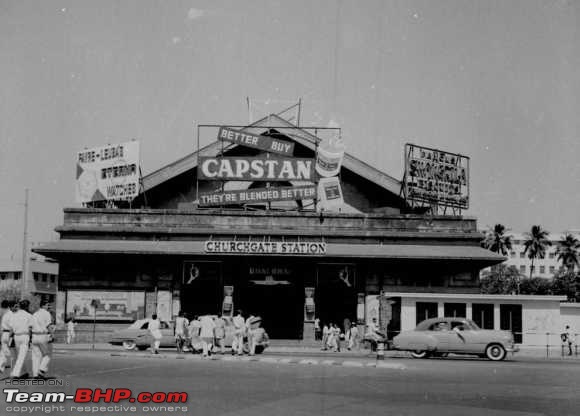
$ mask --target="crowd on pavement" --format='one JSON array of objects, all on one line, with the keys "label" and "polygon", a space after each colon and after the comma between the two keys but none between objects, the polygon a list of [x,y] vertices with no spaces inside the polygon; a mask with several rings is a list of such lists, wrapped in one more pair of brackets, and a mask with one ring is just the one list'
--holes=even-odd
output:
[{"label": "crowd on pavement", "polygon": [[[243,355],[245,351],[250,355],[255,355],[257,347],[267,345],[268,337],[265,331],[261,326],[261,318],[250,314],[248,318],[244,318],[242,310],[238,310],[233,317],[225,315],[212,315],[192,316],[190,320],[185,316],[184,312],[180,311],[175,321],[175,335],[177,350],[180,353],[188,351],[194,353],[202,353],[203,357],[209,357],[213,353],[226,354],[226,339],[229,335],[232,339],[231,346],[231,354]],[[149,328],[152,338],[151,353],[158,354],[162,335],[160,329],[160,320],[155,313],[149,321]]]},{"label": "crowd on pavement", "polygon": [[314,322],[315,334],[315,338],[321,341],[321,350],[326,351],[340,352],[343,341],[348,351],[353,350],[359,350],[362,341],[367,341],[371,343],[371,346],[377,343],[385,340],[385,335],[379,330],[376,319],[374,317],[370,323],[366,325],[366,329],[363,334],[359,334],[359,328],[355,323],[347,318],[344,319],[342,328],[333,322],[325,323],[321,325],[320,321],[317,317]]},{"label": "crowd on pavement", "polygon": [[[27,299],[18,301],[2,300],[1,305],[1,311],[0,326],[2,333],[0,340],[0,377],[7,378],[20,379],[29,377],[29,373],[24,373],[23,369],[29,350],[31,351],[32,377],[39,379],[46,379],[51,356],[51,343],[53,338],[54,326],[52,316],[48,310],[49,302],[41,301],[39,308],[32,315],[29,311],[30,303]],[[3,375],[9,363],[12,368],[9,376]]]}]

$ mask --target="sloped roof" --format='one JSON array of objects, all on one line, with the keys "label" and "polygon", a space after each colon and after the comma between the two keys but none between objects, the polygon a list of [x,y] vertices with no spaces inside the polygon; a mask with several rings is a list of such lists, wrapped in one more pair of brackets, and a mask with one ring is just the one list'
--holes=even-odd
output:
[{"label": "sloped roof", "polygon": [[[224,143],[216,141],[162,168],[147,175],[143,179],[144,192],[154,188],[162,183],[197,167],[198,156],[215,156],[220,152],[229,150],[239,145],[232,143]],[[240,130],[244,131],[258,133],[254,130],[262,130],[266,128],[274,127],[277,131],[305,147],[315,151],[316,143],[320,142],[319,138],[302,129],[298,128],[293,124],[277,115],[272,114]],[[343,167],[396,195],[400,194],[401,182],[394,178],[345,152]]]}]

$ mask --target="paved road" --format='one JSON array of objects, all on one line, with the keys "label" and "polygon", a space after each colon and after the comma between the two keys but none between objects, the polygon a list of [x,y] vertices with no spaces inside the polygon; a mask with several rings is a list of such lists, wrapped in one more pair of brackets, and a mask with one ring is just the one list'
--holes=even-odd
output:
[{"label": "paved road", "polygon": [[[187,404],[166,404],[161,406],[187,406],[187,411],[150,411],[153,406],[124,403],[125,410],[90,412],[94,415],[112,416],[125,415],[302,415],[430,415],[580,415],[580,362],[493,362],[469,359],[425,360],[397,359],[385,360],[386,368],[327,365],[318,360],[316,365],[265,361],[261,362],[142,357],[120,357],[107,354],[72,353],[55,355],[53,371],[57,381],[63,380],[64,387],[2,386],[28,392],[61,391],[73,394],[77,388],[130,388],[134,392],[188,392]],[[6,394],[0,394],[0,415],[27,414],[34,416],[47,414],[46,409],[10,412],[8,406],[39,406],[38,403],[6,403]],[[88,414],[71,408],[74,404],[68,401],[64,407],[49,414],[64,415],[79,415]],[[137,411],[128,411],[130,406],[137,406]]]}]

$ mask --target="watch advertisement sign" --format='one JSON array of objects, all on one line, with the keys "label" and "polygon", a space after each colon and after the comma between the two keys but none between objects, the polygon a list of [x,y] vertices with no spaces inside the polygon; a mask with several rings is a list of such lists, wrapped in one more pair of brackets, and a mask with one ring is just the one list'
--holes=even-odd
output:
[{"label": "watch advertisement sign", "polygon": [[138,140],[125,143],[110,145],[83,150],[77,153],[76,166],[76,202],[85,203],[104,200],[129,200],[135,198],[139,192],[140,168],[139,170],[140,149]]}]

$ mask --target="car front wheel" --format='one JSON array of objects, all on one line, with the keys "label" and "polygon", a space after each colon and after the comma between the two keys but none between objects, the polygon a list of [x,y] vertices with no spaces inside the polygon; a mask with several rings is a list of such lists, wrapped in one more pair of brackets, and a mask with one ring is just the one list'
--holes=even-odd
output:
[{"label": "car front wheel", "polygon": [[486,354],[487,358],[493,361],[500,361],[506,358],[506,352],[505,348],[501,345],[499,344],[492,344],[486,347]]},{"label": "car front wheel", "polygon": [[424,350],[417,350],[411,352],[411,356],[414,358],[422,359],[423,358],[428,358],[429,356],[429,352]]},{"label": "car front wheel", "polygon": [[136,344],[135,341],[131,340],[126,340],[125,342],[124,340],[122,346],[123,344],[124,349],[129,350],[133,350],[136,348]]}]

